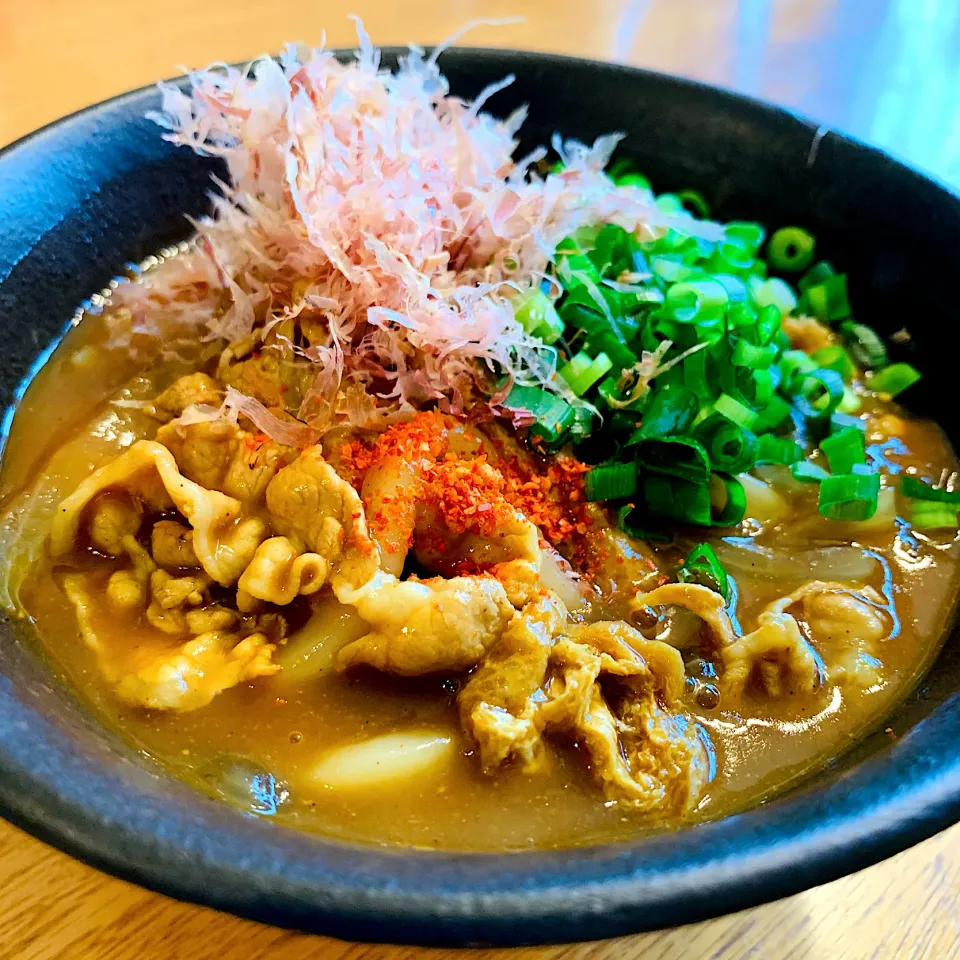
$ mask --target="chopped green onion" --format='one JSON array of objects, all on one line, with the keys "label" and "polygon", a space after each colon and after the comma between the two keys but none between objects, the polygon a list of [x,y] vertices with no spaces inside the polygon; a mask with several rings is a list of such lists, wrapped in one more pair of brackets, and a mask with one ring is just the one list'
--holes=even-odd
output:
[{"label": "chopped green onion", "polygon": [[569,428],[570,437],[574,442],[578,442],[583,439],[592,435],[597,417],[592,410],[585,406],[577,406],[573,409],[575,414],[574,419]]},{"label": "chopped green onion", "polygon": [[597,237],[603,231],[603,226],[598,224],[582,226],[576,229],[569,239],[572,239],[575,246],[575,252],[587,253],[594,247]]},{"label": "chopped green onion", "polygon": [[703,271],[667,256],[658,256],[650,258],[650,268],[655,275],[668,283],[675,283],[704,275]]},{"label": "chopped green onion", "polygon": [[853,426],[848,426],[828,436],[821,441],[820,448],[828,460],[831,472],[836,475],[852,473],[854,466],[866,464],[864,432]]},{"label": "chopped green onion", "polygon": [[[632,350],[639,356],[645,349],[655,353],[662,345],[663,341],[671,339],[671,335],[676,335],[679,326],[667,317],[662,309],[657,309],[650,312],[641,325],[637,334],[632,340],[630,344]],[[671,344],[678,341],[671,340]]]},{"label": "chopped green onion", "polygon": [[589,368],[593,358],[583,350],[571,357],[571,359],[557,372],[569,382],[569,378],[572,378],[584,372]]},{"label": "chopped green onion", "polygon": [[552,344],[562,336],[564,331],[564,322],[560,317],[552,301],[541,290],[537,289],[514,301],[514,315],[526,332],[541,339],[544,343]]},{"label": "chopped green onion", "polygon": [[592,247],[587,254],[599,272],[602,277],[615,261],[629,257],[632,245],[636,243],[635,239],[621,227],[615,224],[606,224],[597,233],[593,241]]},{"label": "chopped green onion", "polygon": [[613,368],[613,363],[606,353],[601,352],[594,358],[584,351],[580,351],[558,370],[558,375],[564,379],[574,394],[580,396],[607,374]]},{"label": "chopped green onion", "polygon": [[857,366],[845,349],[841,345],[833,344],[817,350],[811,355],[811,359],[821,367],[834,370],[842,376],[845,382],[850,383],[857,373]]},{"label": "chopped green onion", "polygon": [[[756,396],[758,385],[756,379],[757,375],[763,376],[767,371],[755,371],[751,369],[738,366],[728,362],[721,362],[719,366],[719,385],[723,391],[742,404],[751,408],[764,405],[770,396],[759,399]],[[765,391],[765,385],[761,384],[760,389]],[[773,393],[772,388],[768,392],[769,396]]]},{"label": "chopped green onion", "polygon": [[825,518],[842,521],[861,521],[871,519],[877,508],[880,485],[880,475],[876,473],[853,473],[843,475],[826,477],[821,481],[819,496],[819,511]]},{"label": "chopped green onion", "polygon": [[830,477],[830,474],[820,466],[808,460],[802,460],[791,465],[790,470],[794,479],[801,482],[818,483]]},{"label": "chopped green onion", "polygon": [[841,403],[841,409],[831,415],[830,421],[830,432],[835,433],[846,428],[855,428],[865,433],[867,426],[866,421],[858,417],[852,416],[843,411]]},{"label": "chopped green onion", "polygon": [[771,368],[754,370],[750,382],[753,391],[747,391],[746,400],[750,406],[762,408],[766,406],[772,398],[779,381],[779,373]]},{"label": "chopped green onion", "polygon": [[782,328],[782,317],[779,308],[771,304],[761,309],[757,317],[756,326],[756,334],[758,343],[762,345],[772,344]]},{"label": "chopped green onion", "polygon": [[799,389],[803,376],[816,370],[819,366],[813,359],[801,350],[787,350],[782,355],[778,364],[778,368],[781,373],[781,386],[784,391],[789,394],[795,393]]},{"label": "chopped green onion", "polygon": [[685,357],[683,361],[683,374],[684,386],[695,394],[702,400],[707,400],[714,394],[708,379],[707,368],[707,350],[700,350]]},{"label": "chopped green onion", "polygon": [[656,205],[660,211],[669,214],[678,213],[683,210],[683,205],[679,197],[671,193],[664,193],[657,196],[655,200]]},{"label": "chopped green onion", "polygon": [[834,275],[835,271],[832,265],[826,261],[820,261],[812,267],[798,280],[797,285],[801,293],[805,293],[812,286],[818,285],[829,277]]},{"label": "chopped green onion", "polygon": [[767,257],[771,266],[776,270],[787,271],[798,271],[806,269],[814,257],[815,240],[807,231],[797,227],[785,227],[776,231],[771,237],[767,246]]},{"label": "chopped green onion", "polygon": [[910,515],[911,526],[919,530],[956,530],[958,526],[958,513],[957,508],[944,503],[917,500],[911,504]]},{"label": "chopped green onion", "polygon": [[[746,306],[746,302],[748,298],[748,289],[746,284],[741,278],[734,275],[717,273],[713,275],[712,279],[717,282],[722,284],[726,291],[730,304],[740,304]],[[749,308],[747,308],[749,316]]]},{"label": "chopped green onion", "polygon": [[673,537],[663,531],[651,527],[649,520],[641,511],[637,510],[634,504],[628,503],[619,509],[617,515],[617,527],[629,536],[642,540],[651,541],[669,542]]},{"label": "chopped green onion", "polygon": [[565,324],[584,331],[589,335],[609,329],[609,322],[599,311],[595,305],[587,305],[567,296],[558,311]]},{"label": "chopped green onion", "polygon": [[759,442],[755,434],[741,427],[722,415],[712,414],[695,428],[695,435],[706,449],[712,468],[727,473],[736,474],[746,471],[756,462]]},{"label": "chopped green onion", "polygon": [[639,420],[638,413],[646,408],[653,396],[650,390],[645,391],[628,403],[628,398],[619,387],[620,377],[609,376],[602,381],[597,389],[599,396],[615,411],[613,416],[623,415],[627,417],[633,430]]},{"label": "chopped green onion", "polygon": [[[631,255],[632,267],[633,272],[643,275],[648,275],[650,272],[650,266],[643,251],[638,248],[634,249]],[[660,300],[662,297],[658,291],[652,288],[649,288],[645,291],[647,296],[656,295],[660,295]]]},{"label": "chopped green onion", "polygon": [[904,496],[921,500],[960,505],[960,490],[947,490],[931,485],[917,477],[907,474],[902,478],[901,489]]},{"label": "chopped green onion", "polygon": [[603,379],[597,386],[597,393],[599,398],[598,405],[601,409],[605,406],[614,409],[619,409],[625,398],[620,390],[618,385],[619,381],[618,377],[610,375]]},{"label": "chopped green onion", "polygon": [[630,445],[644,439],[676,435],[684,432],[691,426],[698,413],[700,405],[697,396],[691,391],[682,386],[674,384],[666,384],[655,391],[644,414],[641,426],[627,443]]},{"label": "chopped green onion", "polygon": [[608,170],[607,174],[612,180],[616,180],[620,176],[636,172],[636,166],[633,160],[623,156],[619,156],[612,161]]},{"label": "chopped green onion", "polygon": [[[699,318],[692,324],[695,331],[695,343],[706,343],[712,346],[720,342],[723,338],[725,331],[725,318],[722,314],[707,319]],[[681,335],[682,344],[687,346],[687,337]],[[687,326],[681,329],[685,332],[689,331],[691,327]]]},{"label": "chopped green onion", "polygon": [[621,339],[613,332],[608,329],[589,334],[585,346],[587,350],[597,356],[601,353],[606,354],[612,362],[613,367],[619,371],[636,365],[639,359],[635,353],[623,343]]},{"label": "chopped green onion", "polygon": [[745,276],[749,274],[755,263],[754,252],[746,247],[728,240],[720,243],[704,266],[711,273],[731,274]]},{"label": "chopped green onion", "polygon": [[610,177],[618,187],[640,187],[646,190],[650,190],[650,181],[641,173],[637,173],[631,161],[622,156],[610,169]]},{"label": "chopped green onion", "polygon": [[730,300],[724,285],[712,279],[677,282],[667,290],[664,306],[668,313],[679,323],[692,323],[696,321],[721,318]]},{"label": "chopped green onion", "polygon": [[735,526],[741,522],[746,512],[746,493],[741,482],[735,477],[721,473],[713,473],[713,479],[720,482],[723,487],[724,499],[720,509],[713,514],[711,521],[714,526],[721,527]]},{"label": "chopped green onion", "polygon": [[758,419],[757,413],[731,396],[727,393],[722,393],[713,404],[713,410],[739,426],[745,430],[752,430],[756,424]]},{"label": "chopped green onion", "polygon": [[850,316],[851,312],[847,291],[847,279],[845,274],[835,274],[825,278],[818,284],[808,287],[804,294],[807,306],[813,315],[818,319],[825,322],[840,320]]},{"label": "chopped green onion", "polygon": [[789,314],[797,307],[797,298],[790,286],[780,278],[775,277],[765,280],[753,277],[748,285],[754,302],[759,307],[774,306],[783,314]]},{"label": "chopped green onion", "polygon": [[668,475],[695,483],[706,483],[710,474],[710,459],[704,446],[696,440],[685,437],[660,437],[641,440],[635,447],[635,461],[645,470]]},{"label": "chopped green onion", "polygon": [[749,367],[755,369],[767,369],[776,357],[778,350],[776,344],[768,344],[764,346],[757,346],[744,339],[738,339],[730,361],[735,365]]},{"label": "chopped green onion", "polygon": [[756,429],[761,430],[774,430],[781,426],[791,415],[792,409],[791,405],[780,396],[775,394],[770,399],[767,405],[760,413],[756,422]]},{"label": "chopped green onion", "polygon": [[648,179],[640,173],[626,173],[614,178],[614,181],[617,186],[632,186],[647,190],[649,190],[651,185]]},{"label": "chopped green onion", "polygon": [[[602,421],[589,403],[568,402],[536,387],[513,394],[506,405],[530,410],[536,422],[529,430],[547,452],[564,443],[587,441],[582,457],[601,464],[588,472],[585,482],[590,497],[626,503],[617,520],[632,535],[658,535],[659,524],[738,524],[746,509],[743,485],[734,478],[759,462],[789,466],[794,478],[819,483],[822,515],[849,522],[874,516],[880,496],[879,475],[866,465],[865,421],[855,417],[869,391],[894,394],[913,384],[918,374],[906,363],[888,367],[885,347],[875,332],[852,319],[845,277],[824,260],[810,267],[816,244],[812,235],[798,226],[776,230],[764,249],[765,231],[759,223],[726,223],[720,242],[690,236],[681,225],[645,242],[611,222],[578,228],[557,247],[555,273],[565,290],[554,306],[549,284],[514,300],[515,313],[524,329],[550,344],[566,336],[570,355],[557,373],[576,395],[587,397],[603,411]],[[812,357],[791,348],[782,326],[783,316],[799,310],[836,324],[846,341],[820,348]],[[679,218],[709,217],[709,209],[701,193],[686,191],[653,197],[660,211]],[[628,160],[619,160],[608,173],[615,182],[649,188]],[[635,400],[631,380],[646,372],[640,356],[655,352],[658,365]],[[825,461],[803,459],[810,437],[819,439]],[[799,276],[797,292],[772,272],[789,271]],[[628,272],[636,278],[629,288],[613,282]],[[857,379],[864,368],[877,371],[863,385]]]},{"label": "chopped green onion", "polygon": [[549,443],[557,442],[575,420],[575,412],[573,407],[563,399],[540,388],[514,385],[502,405],[508,408],[528,411],[536,420],[529,430],[531,436]]},{"label": "chopped green onion", "polygon": [[565,288],[569,291],[585,285],[585,279],[597,284],[601,278],[599,272],[594,264],[586,254],[570,254],[564,253],[559,259],[557,267],[557,274]]},{"label": "chopped green onion", "polygon": [[[729,331],[743,337],[755,332],[758,318],[755,310],[745,302],[733,301],[728,309],[726,316],[726,320]],[[779,329],[780,318],[777,314],[777,325]],[[762,345],[763,341],[758,338],[758,342]]]},{"label": "chopped green onion", "polygon": [[545,417],[539,420],[529,428],[529,434],[532,438],[539,439],[546,443],[555,443],[561,440],[566,431],[574,420],[573,408],[567,405],[567,409],[551,417]]},{"label": "chopped green onion", "polygon": [[867,382],[867,387],[877,393],[882,393],[894,397],[914,384],[921,378],[921,374],[912,366],[907,363],[895,363],[877,372]]},{"label": "chopped green onion", "polygon": [[803,459],[803,448],[795,442],[787,438],[776,437],[771,434],[764,434],[758,438],[758,445],[756,461],[788,465],[797,463]]},{"label": "chopped green onion", "polygon": [[702,219],[708,219],[710,216],[710,208],[707,202],[701,193],[692,189],[682,190],[677,192],[677,196],[684,206],[691,210],[696,216]]},{"label": "chopped green onion", "polygon": [[577,303],[600,315],[602,322],[598,326],[595,320],[586,328],[591,331],[595,329],[612,329],[620,333],[620,327],[626,325],[635,331],[637,322],[625,316],[634,308],[639,306],[640,302],[635,295],[622,293],[612,288],[599,279],[589,278],[584,274],[579,275],[591,281],[582,283],[569,290],[560,307],[560,314],[566,322],[570,322],[565,314]]},{"label": "chopped green onion", "polygon": [[708,526],[712,523],[710,491],[707,483],[696,483],[658,473],[650,473],[643,476],[642,485],[646,507],[651,514],[685,524]]},{"label": "chopped green onion", "polygon": [[873,369],[885,366],[888,362],[888,354],[884,343],[873,329],[863,324],[851,320],[840,323],[840,329],[855,360],[863,366]]},{"label": "chopped green onion", "polygon": [[709,258],[716,249],[718,244],[714,241],[708,240],[702,237],[688,236],[682,250],[682,254],[686,262],[695,263],[701,262]]},{"label": "chopped green onion", "polygon": [[639,418],[638,413],[629,408],[621,410],[618,410],[611,415],[610,420],[611,430],[615,433],[625,433],[635,430],[639,425]]},{"label": "chopped green onion", "polygon": [[626,498],[633,495],[637,489],[637,476],[635,463],[611,463],[594,467],[585,474],[584,482],[587,499],[591,501],[601,501]]},{"label": "chopped green onion", "polygon": [[725,227],[724,232],[727,241],[747,249],[753,254],[758,250],[766,235],[765,229],[761,224],[754,222],[731,221]]},{"label": "chopped green onion", "polygon": [[712,547],[706,543],[699,543],[687,556],[678,572],[678,580],[685,583],[690,582],[697,583],[708,587],[721,595],[728,602],[730,598],[730,588],[727,574]]},{"label": "chopped green onion", "polygon": [[842,414],[850,415],[859,412],[862,406],[862,399],[848,383],[844,388],[844,395],[837,409]]},{"label": "chopped green onion", "polygon": [[809,373],[804,374],[794,400],[796,406],[803,416],[809,419],[821,419],[829,416],[836,410],[843,398],[844,384],[842,378],[836,371],[820,368]]}]

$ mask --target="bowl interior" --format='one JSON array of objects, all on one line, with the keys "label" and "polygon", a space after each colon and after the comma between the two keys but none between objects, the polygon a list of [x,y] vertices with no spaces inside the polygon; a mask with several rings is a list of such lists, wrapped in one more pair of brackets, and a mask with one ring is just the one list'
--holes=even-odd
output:
[{"label": "bowl interior", "polygon": [[[165,892],[256,918],[355,939],[432,943],[527,943],[593,938],[699,919],[780,896],[859,868],[927,835],[960,816],[960,761],[952,755],[960,726],[960,704],[950,699],[960,680],[960,641],[950,636],[931,674],[886,723],[905,736],[894,744],[882,732],[867,737],[816,779],[783,799],[722,821],[629,844],[538,854],[464,855],[374,850],[292,833],[217,804],[167,777],[91,718],[15,625],[0,623],[0,812],[42,838],[106,869]],[[954,440],[960,423],[935,403],[952,372],[953,277],[960,271],[960,200],[949,191],[875,151],[780,110],[704,86],[614,65],[503,51],[452,50],[441,61],[454,92],[468,99],[508,73],[517,79],[487,107],[501,115],[526,102],[531,107],[520,151],[548,141],[554,130],[586,141],[613,130],[627,133],[620,150],[638,163],[658,190],[691,187],[702,190],[720,219],[760,219],[771,229],[796,222],[816,232],[822,253],[851,274],[852,299],[861,317],[887,334],[906,326],[913,338],[899,350],[926,373],[909,399],[916,410],[936,416]],[[124,267],[190,233],[183,214],[202,215],[217,164],[166,144],[143,113],[159,104],[154,90],[131,93],[46,128],[0,156],[0,328],[4,335],[0,401],[5,408],[20,396],[21,382],[82,301]]]}]

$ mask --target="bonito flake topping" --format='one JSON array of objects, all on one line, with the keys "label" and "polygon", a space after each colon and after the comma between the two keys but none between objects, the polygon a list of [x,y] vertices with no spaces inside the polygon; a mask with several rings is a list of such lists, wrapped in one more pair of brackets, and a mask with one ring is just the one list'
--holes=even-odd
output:
[{"label": "bonito flake topping", "polygon": [[220,64],[190,75],[191,93],[164,83],[162,111],[154,116],[172,142],[225,159],[230,177],[214,200],[214,214],[197,224],[200,240],[194,249],[123,291],[122,297],[146,297],[197,315],[203,288],[217,305],[206,318],[208,337],[243,343],[294,320],[308,336],[275,338],[296,362],[312,364],[312,385],[292,412],[321,431],[336,423],[398,419],[430,401],[455,414],[492,397],[495,381],[534,384],[565,393],[556,375],[557,351],[526,332],[514,316],[512,301],[548,278],[556,244],[582,226],[606,222],[652,237],[671,225],[689,231],[694,223],[663,215],[645,188],[615,185],[603,171],[620,136],[602,136],[592,146],[553,138],[564,168],[543,176],[534,169],[547,152],[541,147],[517,162],[513,157],[525,108],[500,121],[480,108],[513,79],[490,85],[472,104],[450,94],[436,58],[412,46],[394,73],[380,67],[380,57],[361,28],[356,59],[343,64],[329,51],[290,44],[276,60],[264,56],[242,70]]}]

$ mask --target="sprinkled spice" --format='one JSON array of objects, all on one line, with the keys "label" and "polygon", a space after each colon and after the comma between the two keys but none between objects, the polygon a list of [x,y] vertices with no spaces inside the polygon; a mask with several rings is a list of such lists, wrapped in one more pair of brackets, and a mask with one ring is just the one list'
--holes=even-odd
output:
[{"label": "sprinkled spice", "polygon": [[492,536],[502,524],[508,521],[514,509],[504,496],[505,480],[502,473],[487,462],[484,455],[468,461],[448,453],[442,462],[426,465],[423,485],[425,502],[437,510],[448,530],[476,534],[487,537]]},{"label": "sprinkled spice", "polygon": [[363,476],[372,465],[390,456],[399,456],[407,462],[436,460],[444,454],[447,448],[446,430],[442,416],[435,412],[421,412],[408,421],[391,425],[371,443],[364,440],[353,440],[342,445],[338,451],[339,462],[343,470],[354,477],[354,485],[359,489]]},{"label": "sprinkled spice", "polygon": [[[338,450],[339,466],[360,490],[367,470],[393,455],[418,466],[418,488],[409,494],[383,503],[374,519],[379,523],[402,520],[415,498],[432,506],[439,511],[448,530],[490,536],[516,509],[537,526],[544,537],[555,545],[585,531],[589,525],[583,488],[583,476],[587,467],[571,456],[556,456],[546,460],[500,455],[492,462],[483,452],[468,458],[449,451],[448,423],[436,412],[420,412],[412,420],[389,427],[372,443],[356,439],[345,444]],[[392,518],[385,515],[392,506],[397,514]]]},{"label": "sprinkled spice", "polygon": [[252,451],[259,450],[262,446],[270,441],[270,437],[263,431],[259,431],[256,435],[247,435],[244,439],[244,445],[247,450]]},{"label": "sprinkled spice", "polygon": [[522,462],[519,458],[511,458],[498,466],[506,481],[504,497],[537,526],[545,538],[556,546],[576,534],[584,534],[590,524],[586,511],[586,502],[583,491],[583,476],[587,469],[586,465],[569,456],[557,456],[546,462],[543,474],[536,473],[530,464]]}]

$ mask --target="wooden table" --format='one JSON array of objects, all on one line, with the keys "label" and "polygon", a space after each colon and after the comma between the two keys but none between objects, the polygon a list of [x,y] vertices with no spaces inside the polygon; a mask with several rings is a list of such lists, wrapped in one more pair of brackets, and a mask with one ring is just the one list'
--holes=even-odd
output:
[{"label": "wooden table", "polygon": [[[0,5],[0,145],[87,104],[176,72],[177,65],[242,60],[295,39],[317,43],[325,28],[330,46],[353,43],[349,12],[360,12],[375,43],[438,42],[471,19],[524,15],[522,25],[477,27],[469,43],[550,50],[625,61],[693,76],[786,103],[822,120],[887,147],[954,183],[960,183],[960,116],[955,105],[960,83],[960,14],[953,0],[548,0],[272,0],[165,0],[145,5],[113,0],[14,0]],[[592,945],[473,953],[476,958],[748,958],[960,958],[960,825],[881,865],[787,900],[696,926]],[[21,960],[129,960],[303,958],[451,958],[456,952],[352,945],[279,931],[166,899],[92,871],[4,824],[0,834],[0,957]]]}]

